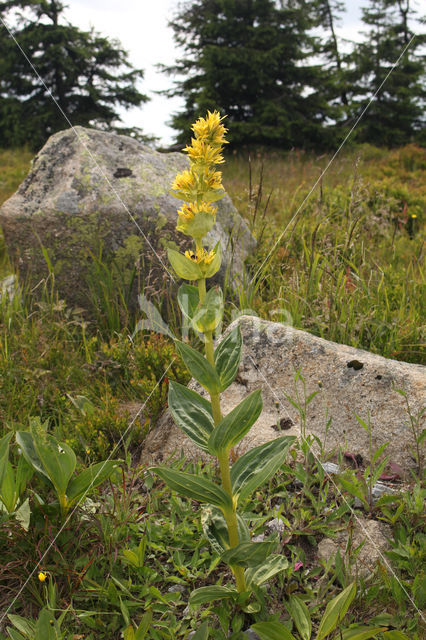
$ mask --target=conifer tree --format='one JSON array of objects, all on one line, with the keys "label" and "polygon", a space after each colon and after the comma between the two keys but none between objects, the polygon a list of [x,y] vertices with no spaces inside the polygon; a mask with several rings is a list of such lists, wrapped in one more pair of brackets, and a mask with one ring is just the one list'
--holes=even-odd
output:
[{"label": "conifer tree", "polygon": [[[0,22],[0,147],[11,147],[26,144],[34,149],[40,148],[51,134],[69,126],[67,122],[50,95],[50,91],[60,107],[73,125],[93,126],[120,129],[114,125],[120,121],[116,107],[138,106],[148,99],[137,89],[137,83],[143,76],[143,71],[131,67],[125,52],[117,41],[110,41],[93,31],[83,31],[63,20],[64,5],[58,0],[11,0],[0,3],[0,16],[5,22],[47,86],[45,88],[4,26]],[[142,132],[135,130],[136,136]]]},{"label": "conifer tree", "polygon": [[190,124],[208,109],[216,109],[226,114],[230,141],[232,145],[254,144],[275,145],[283,148],[320,146],[325,142],[324,124],[330,115],[330,105],[323,90],[324,72],[319,63],[312,62],[312,56],[318,52],[317,41],[309,32],[316,22],[315,0],[194,0],[185,4],[171,23],[176,42],[185,53],[175,66],[163,68],[165,72],[178,77],[173,89],[165,93],[170,96],[182,96],[185,101],[184,109],[173,116],[172,125],[178,132],[177,141],[182,143],[190,134]]},{"label": "conifer tree", "polygon": [[[352,78],[354,95],[351,106],[354,116],[360,113],[384,81],[382,86],[357,127],[357,140],[390,147],[402,145],[412,141],[419,140],[424,136],[425,66],[425,56],[421,54],[421,49],[426,41],[425,34],[414,34],[410,25],[410,17],[415,16],[408,0],[370,0],[369,5],[363,9],[363,21],[369,28],[365,41],[358,45],[353,54],[354,69]],[[392,66],[403,53],[398,65],[391,71]]]}]

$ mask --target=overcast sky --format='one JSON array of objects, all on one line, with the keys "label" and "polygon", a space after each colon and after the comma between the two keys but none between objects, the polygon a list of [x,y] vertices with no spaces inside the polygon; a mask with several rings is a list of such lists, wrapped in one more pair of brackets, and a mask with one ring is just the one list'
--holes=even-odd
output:
[{"label": "overcast sky", "polygon": [[[64,15],[71,23],[83,29],[88,29],[93,26],[101,35],[120,40],[122,45],[129,53],[129,60],[134,67],[143,69],[145,74],[139,89],[152,99],[140,108],[127,111],[122,114],[125,125],[141,127],[145,133],[152,134],[160,138],[162,144],[168,144],[173,141],[174,131],[167,124],[173,112],[178,111],[181,104],[180,98],[169,99],[154,92],[169,88],[172,81],[170,77],[157,71],[155,65],[159,63],[168,65],[173,64],[179,53],[174,44],[172,31],[168,26],[168,22],[177,11],[181,0],[68,0],[64,0],[68,7]],[[343,15],[338,32],[341,37],[356,40],[360,38],[359,31],[362,27],[360,20],[362,6],[366,4],[366,0],[345,0],[346,11]]]}]

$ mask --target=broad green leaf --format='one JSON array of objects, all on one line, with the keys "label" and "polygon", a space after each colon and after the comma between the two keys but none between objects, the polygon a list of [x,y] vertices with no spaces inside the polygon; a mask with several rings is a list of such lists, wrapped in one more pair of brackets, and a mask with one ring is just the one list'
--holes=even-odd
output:
[{"label": "broad green leaf", "polygon": [[34,432],[32,433],[35,450],[50,480],[60,495],[65,495],[68,484],[76,467],[76,457],[74,451],[65,443],[61,443],[52,436],[46,434],[43,438]]},{"label": "broad green leaf", "polygon": [[50,482],[48,474],[44,468],[42,463],[36,451],[34,444],[34,440],[32,434],[26,431],[16,432],[16,440],[18,445],[21,449],[24,456],[27,461],[35,470],[37,472],[42,475]]},{"label": "broad green leaf", "polygon": [[294,595],[290,595],[289,600],[286,604],[286,606],[294,622],[299,633],[303,640],[310,640],[312,631],[312,625],[310,615],[307,606],[301,599]]},{"label": "broad green leaf", "polygon": [[224,552],[221,557],[222,561],[231,566],[240,566],[245,568],[250,567],[256,567],[265,561],[271,554],[276,545],[276,541],[268,542],[250,542],[243,542]]},{"label": "broad green leaf", "polygon": [[15,509],[18,498],[16,494],[15,472],[11,463],[6,458],[6,462],[0,472],[3,472],[3,481],[0,485],[0,499],[9,514],[11,514]]},{"label": "broad green leaf", "polygon": [[296,439],[294,436],[283,436],[254,448],[250,450],[242,456],[232,465],[231,472],[231,482],[234,495],[239,500],[243,500],[248,497],[251,493],[274,475],[283,463],[289,448]]},{"label": "broad green leaf", "polygon": [[178,471],[172,470],[166,467],[152,467],[152,471],[158,474],[171,489],[185,496],[201,502],[205,502],[225,509],[232,509],[232,502],[230,496],[219,486],[207,479],[199,476]]},{"label": "broad green leaf", "polygon": [[177,426],[204,451],[209,452],[207,443],[214,428],[214,423],[211,408],[211,403],[194,391],[174,381],[170,381],[169,385],[168,400],[169,408]]},{"label": "broad green leaf", "polygon": [[175,340],[175,344],[186,366],[193,377],[205,388],[212,394],[218,394],[220,391],[220,381],[216,371],[203,355],[194,349],[180,341]]},{"label": "broad green leaf", "polygon": [[30,636],[24,636],[12,628],[11,627],[7,627],[7,631],[9,635],[11,640],[28,640],[28,637]]},{"label": "broad green leaf", "polygon": [[191,321],[194,316],[199,303],[199,294],[198,287],[184,283],[179,287],[177,295],[178,304],[183,314],[187,319]]},{"label": "broad green leaf", "polygon": [[204,277],[200,266],[174,249],[168,248],[168,258],[170,263],[177,275],[181,278],[186,279],[191,281],[198,280]]},{"label": "broad green leaf", "polygon": [[258,635],[261,640],[296,640],[295,636],[282,624],[277,621],[272,622],[260,622],[255,624],[250,627]]},{"label": "broad green leaf", "polygon": [[205,621],[192,637],[192,640],[208,640],[209,634],[209,630],[208,623],[206,622]]},{"label": "broad green leaf", "polygon": [[[380,627],[358,626],[353,628],[344,630],[341,633],[341,640],[368,640],[376,637],[378,633],[385,631],[386,628]],[[398,639],[396,638],[393,640],[408,640],[407,636],[404,636]]]},{"label": "broad green leaf", "polygon": [[148,631],[151,625],[152,621],[152,610],[148,609],[145,613],[136,631],[135,636],[135,640],[142,640],[145,638]]},{"label": "broad green leaf", "polygon": [[58,640],[60,637],[60,628],[56,619],[55,618],[53,613],[49,611],[45,608],[40,613],[36,624],[35,633],[35,640]]},{"label": "broad green leaf", "polygon": [[237,590],[218,585],[213,585],[211,586],[201,587],[192,592],[189,599],[189,603],[191,606],[195,606],[211,602],[222,599],[236,598],[238,594]]},{"label": "broad green leaf", "polygon": [[253,585],[260,586],[278,573],[288,568],[288,561],[286,557],[282,555],[275,554],[268,557],[260,566],[246,569],[245,576],[247,586]]},{"label": "broad green leaf", "polygon": [[214,331],[220,323],[222,319],[224,310],[223,295],[221,288],[217,286],[211,288],[207,293],[203,304],[197,308],[192,320],[193,327],[197,331],[205,333]]},{"label": "broad green leaf", "polygon": [[6,472],[7,463],[9,455],[9,444],[13,434],[12,432],[5,436],[0,439],[0,489],[1,489],[3,481],[4,476]]},{"label": "broad green leaf", "polygon": [[[230,547],[228,530],[225,518],[222,512],[219,508],[212,506],[203,507],[201,515],[201,521],[204,533],[209,541],[213,549],[220,555]],[[239,539],[242,542],[250,541],[250,533],[246,523],[242,517],[237,512],[237,520]]]},{"label": "broad green leaf", "polygon": [[108,460],[103,462],[97,463],[87,468],[76,477],[72,479],[68,486],[67,493],[68,500],[72,503],[105,481],[113,472],[118,466],[118,461],[114,460]]},{"label": "broad green leaf", "polygon": [[242,351],[242,339],[240,327],[237,326],[223,339],[216,349],[214,355],[216,369],[220,379],[221,388],[221,392],[225,390],[234,380],[237,374],[241,359]]},{"label": "broad green leaf", "polygon": [[341,593],[328,603],[317,632],[316,640],[321,640],[331,633],[343,619],[348,609],[356,594],[356,583],[354,582],[341,592]]},{"label": "broad green leaf", "polygon": [[262,404],[261,391],[259,388],[248,396],[220,421],[210,436],[208,444],[210,452],[215,455],[227,450],[234,446],[241,440],[258,418],[262,409]]},{"label": "broad green leaf", "polygon": [[18,462],[15,472],[15,487],[16,497],[19,498],[27,488],[28,484],[32,477],[34,473],[34,469],[29,465],[24,456],[20,456]]},{"label": "broad green leaf", "polygon": [[17,630],[26,636],[33,637],[35,632],[35,621],[13,614],[8,614],[8,618]]},{"label": "broad green leaf", "polygon": [[15,512],[15,517],[16,519],[24,530],[28,532],[31,516],[31,512],[29,502],[29,498],[27,498],[20,506]]},{"label": "broad green leaf", "polygon": [[398,630],[391,630],[389,631],[384,632],[383,636],[384,640],[410,640],[410,637]]}]

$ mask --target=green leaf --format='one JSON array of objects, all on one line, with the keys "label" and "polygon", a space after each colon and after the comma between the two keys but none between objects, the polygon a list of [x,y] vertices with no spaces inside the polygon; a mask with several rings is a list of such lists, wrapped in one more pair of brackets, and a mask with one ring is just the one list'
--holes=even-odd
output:
[{"label": "green leaf", "polygon": [[9,444],[13,434],[12,432],[5,436],[0,439],[0,490],[1,490],[4,477],[6,473],[7,462],[9,455]]},{"label": "green leaf", "polygon": [[398,630],[391,630],[383,633],[384,640],[410,640],[410,637]]},{"label": "green leaf", "polygon": [[67,490],[67,496],[70,502],[73,502],[99,485],[109,477],[118,466],[118,461],[112,460],[108,460],[90,466],[77,476],[71,480]]},{"label": "green leaf", "polygon": [[197,308],[199,304],[199,294],[198,287],[185,283],[180,286],[177,294],[177,298],[179,306],[184,316],[191,321],[195,314]]},{"label": "green leaf", "polygon": [[270,555],[259,567],[249,568],[245,571],[245,577],[247,586],[253,585],[260,586],[278,573],[288,568],[288,561],[284,555]]},{"label": "green leaf", "polygon": [[[219,508],[212,506],[203,507],[201,515],[201,521],[204,533],[214,550],[220,555],[225,551],[230,548],[228,529],[223,513]],[[250,533],[246,523],[242,517],[237,512],[237,520],[239,539],[242,542],[250,541]]]},{"label": "green leaf", "polygon": [[34,432],[33,437],[34,447],[39,458],[49,478],[57,491],[59,495],[65,495],[68,484],[75,469],[76,463],[76,457],[73,450],[67,444],[58,442],[53,436],[45,434],[44,438]]},{"label": "green leaf", "polygon": [[[349,629],[343,630],[341,636],[341,640],[368,640],[377,636],[377,634],[383,632],[387,628],[380,627],[359,626]],[[403,638],[395,639],[393,640],[408,640],[407,636],[403,636]]]},{"label": "green leaf", "polygon": [[316,640],[321,640],[331,633],[337,626],[341,622],[356,594],[356,583],[354,582],[341,592],[341,593],[328,603],[324,614],[320,622],[316,638]]},{"label": "green leaf", "polygon": [[35,632],[35,640],[58,640],[60,637],[60,628],[52,612],[51,612],[45,608],[40,612],[36,625]]},{"label": "green leaf", "polygon": [[176,424],[194,443],[206,452],[209,452],[208,447],[208,440],[214,428],[214,424],[211,407],[211,403],[194,391],[174,381],[170,381],[169,385],[168,400],[169,408]]},{"label": "green leaf", "polygon": [[135,634],[135,640],[143,640],[145,637],[151,625],[152,621],[152,610],[148,609],[145,613],[139,625]]},{"label": "green leaf", "polygon": [[292,633],[282,624],[276,621],[272,622],[260,622],[255,624],[250,627],[259,636],[261,640],[296,640]]},{"label": "green leaf", "polygon": [[206,622],[205,621],[192,637],[192,640],[208,640],[209,634],[209,630],[208,623]]},{"label": "green leaf", "polygon": [[15,472],[11,463],[6,459],[6,463],[3,462],[3,467],[0,467],[0,471],[3,475],[3,480],[0,486],[0,499],[9,514],[11,514],[15,509],[17,501],[15,478]]},{"label": "green leaf", "polygon": [[241,457],[232,465],[231,472],[231,480],[233,492],[239,501],[246,498],[256,489],[274,475],[283,463],[289,448],[296,439],[294,436],[283,436],[254,448],[250,450]]},{"label": "green leaf", "polygon": [[16,432],[16,440],[18,445],[21,449],[24,456],[27,461],[35,470],[37,472],[46,478],[50,482],[48,474],[44,468],[42,463],[36,451],[32,434],[28,432],[22,431],[24,432]]},{"label": "green leaf", "polygon": [[208,444],[210,452],[214,455],[218,455],[234,446],[241,440],[258,418],[262,409],[262,404],[261,391],[259,388],[248,396],[220,421],[210,436]]},{"label": "green leaf", "polygon": [[353,496],[358,498],[362,503],[368,507],[368,500],[357,480],[354,478],[349,478],[342,475],[338,475],[337,478],[338,480],[345,490]]},{"label": "green leaf", "polygon": [[192,320],[193,327],[197,331],[205,333],[214,331],[222,320],[224,310],[223,295],[222,290],[218,287],[212,287],[207,293],[203,304],[197,308]]},{"label": "green leaf", "polygon": [[28,637],[30,637],[31,639],[32,636],[24,636],[12,628],[11,627],[7,627],[7,629],[6,629],[9,635],[11,640],[28,640]]},{"label": "green leaf", "polygon": [[182,342],[175,340],[175,344],[186,366],[193,377],[205,388],[212,394],[216,394],[220,393],[220,381],[218,375],[215,370],[202,354]]},{"label": "green leaf", "polygon": [[301,599],[294,595],[290,595],[289,600],[286,606],[294,622],[299,633],[303,640],[310,640],[312,631],[312,625],[310,615],[307,606]]},{"label": "green leaf", "polygon": [[168,250],[168,258],[171,265],[178,276],[191,281],[198,280],[204,277],[201,269],[199,265],[177,251],[170,248]]},{"label": "green leaf", "polygon": [[245,568],[250,567],[256,567],[262,563],[271,555],[272,551],[276,545],[276,541],[254,542],[248,541],[250,542],[243,542],[224,552],[221,557],[222,561],[231,566],[240,566]]},{"label": "green leaf", "polygon": [[205,502],[225,509],[232,509],[232,502],[230,497],[221,487],[202,477],[195,475],[169,469],[166,467],[154,467],[150,468],[161,477],[171,489],[185,496],[201,502]]},{"label": "green leaf", "polygon": [[14,614],[8,614],[8,618],[17,630],[27,637],[33,637],[35,632],[35,625],[34,621]]},{"label": "green leaf", "polygon": [[241,359],[242,353],[242,339],[240,327],[237,326],[224,338],[215,350],[214,356],[217,372],[219,376],[221,388],[221,392],[225,390],[234,380],[237,374]]},{"label": "green leaf", "polygon": [[222,599],[234,598],[238,597],[238,593],[236,589],[232,589],[224,586],[216,585],[202,587],[197,589],[192,592],[189,599],[189,603],[191,606],[195,606],[211,602]]},{"label": "green leaf", "polygon": [[29,498],[27,498],[19,507],[15,512],[15,517],[16,519],[24,530],[28,532],[30,522],[31,512],[29,502]]}]

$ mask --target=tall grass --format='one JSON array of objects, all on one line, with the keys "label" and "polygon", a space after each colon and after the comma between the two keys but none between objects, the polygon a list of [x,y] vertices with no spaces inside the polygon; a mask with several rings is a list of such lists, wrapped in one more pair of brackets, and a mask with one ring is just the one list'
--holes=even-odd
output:
[{"label": "tall grass", "polygon": [[424,228],[421,221],[426,204],[425,172],[426,154],[424,150],[412,146],[392,153],[367,147],[352,151],[334,163],[311,193],[313,186],[331,158],[324,156],[319,158],[297,153],[260,155],[254,158],[236,156],[229,161],[224,183],[240,212],[247,220],[259,242],[258,251],[251,259],[251,273],[255,275],[237,294],[236,306],[250,307],[261,316],[279,320],[281,314],[294,325],[327,339],[365,349],[390,357],[418,363],[424,358],[422,325],[424,321],[423,270]]}]

